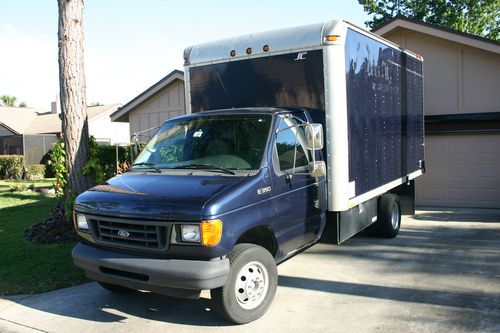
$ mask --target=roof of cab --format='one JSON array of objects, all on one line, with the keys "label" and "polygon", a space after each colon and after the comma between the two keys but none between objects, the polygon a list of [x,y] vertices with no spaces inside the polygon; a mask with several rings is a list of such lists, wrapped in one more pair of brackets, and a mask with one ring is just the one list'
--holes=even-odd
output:
[{"label": "roof of cab", "polygon": [[283,113],[298,112],[306,110],[311,110],[306,108],[280,107],[248,107],[246,108],[240,108],[224,109],[205,111],[194,113],[189,114],[178,117],[175,119],[187,119],[197,117],[209,116],[218,115],[237,115],[250,114],[254,115],[261,114],[274,115]]}]

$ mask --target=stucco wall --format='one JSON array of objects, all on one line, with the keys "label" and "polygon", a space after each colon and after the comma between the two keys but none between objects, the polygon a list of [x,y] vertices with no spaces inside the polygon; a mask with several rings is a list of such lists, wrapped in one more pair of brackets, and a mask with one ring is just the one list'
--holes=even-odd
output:
[{"label": "stucco wall", "polygon": [[130,141],[130,132],[128,123],[112,122],[109,115],[103,115],[89,121],[89,131],[90,135],[94,136],[97,142],[104,142],[110,140],[109,144],[128,144]]},{"label": "stucco wall", "polygon": [[408,49],[424,56],[424,107],[426,115],[443,114],[454,114],[492,112],[500,112],[500,55],[421,33],[404,29],[400,29],[384,36],[384,37]]},{"label": "stucco wall", "polygon": [[[149,98],[144,102],[135,108],[129,115],[130,133],[132,134],[159,126],[165,121],[174,117],[185,114],[184,82],[180,80],[176,80]],[[151,130],[139,135],[139,139],[142,141],[146,141],[150,136],[154,134],[155,130]]]}]

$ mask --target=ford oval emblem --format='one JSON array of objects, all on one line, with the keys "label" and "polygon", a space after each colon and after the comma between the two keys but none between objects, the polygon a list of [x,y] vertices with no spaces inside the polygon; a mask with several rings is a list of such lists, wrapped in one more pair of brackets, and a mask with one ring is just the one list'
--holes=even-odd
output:
[{"label": "ford oval emblem", "polygon": [[120,237],[124,238],[128,238],[130,236],[129,232],[128,232],[124,230],[119,230],[117,234]]}]

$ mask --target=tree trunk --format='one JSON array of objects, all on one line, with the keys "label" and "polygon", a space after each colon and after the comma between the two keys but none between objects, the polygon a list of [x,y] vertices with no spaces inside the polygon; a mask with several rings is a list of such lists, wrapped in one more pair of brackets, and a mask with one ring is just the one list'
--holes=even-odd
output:
[{"label": "tree trunk", "polygon": [[83,167],[87,163],[89,151],[88,146],[88,122],[86,108],[86,84],[85,79],[83,45],[84,40],[83,25],[82,21],[84,4],[84,0],[58,0],[59,14],[58,40],[59,50],[59,65],[60,99],[62,114],[62,129],[66,154],[67,178],[66,199],[70,200],[90,187],[91,181],[89,177],[83,175]]}]

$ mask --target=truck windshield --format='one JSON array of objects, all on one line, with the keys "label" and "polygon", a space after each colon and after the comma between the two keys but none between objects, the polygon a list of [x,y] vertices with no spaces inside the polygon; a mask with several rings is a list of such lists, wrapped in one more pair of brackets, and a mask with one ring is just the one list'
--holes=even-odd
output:
[{"label": "truck windshield", "polygon": [[170,169],[191,167],[201,169],[206,165],[206,169],[253,170],[259,169],[266,144],[272,120],[271,115],[214,115],[168,121],[157,132],[146,145],[134,162],[132,169],[141,169],[153,166],[159,169]]}]

